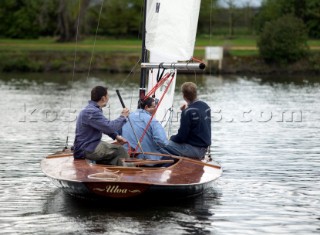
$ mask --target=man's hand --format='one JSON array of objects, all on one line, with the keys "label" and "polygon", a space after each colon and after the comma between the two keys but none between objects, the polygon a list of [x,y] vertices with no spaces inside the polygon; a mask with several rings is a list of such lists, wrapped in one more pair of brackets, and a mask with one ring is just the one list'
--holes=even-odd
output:
[{"label": "man's hand", "polygon": [[189,106],[185,103],[181,105],[180,110],[182,111],[184,110]]},{"label": "man's hand", "polygon": [[128,117],[129,113],[129,109],[127,108],[123,108],[122,113],[121,111],[121,116]]},{"label": "man's hand", "polygon": [[128,142],[127,141],[124,137],[123,137],[119,135],[117,135],[116,138],[117,141],[122,145]]}]

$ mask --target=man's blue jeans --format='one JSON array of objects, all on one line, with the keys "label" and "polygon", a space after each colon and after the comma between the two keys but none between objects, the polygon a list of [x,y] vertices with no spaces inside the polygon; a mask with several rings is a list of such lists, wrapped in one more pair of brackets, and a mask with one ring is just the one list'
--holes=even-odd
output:
[{"label": "man's blue jeans", "polygon": [[170,140],[167,145],[166,145],[159,150],[161,153],[187,157],[200,160],[204,157],[207,150],[207,148],[201,147],[192,146],[192,145],[184,143],[176,143]]}]

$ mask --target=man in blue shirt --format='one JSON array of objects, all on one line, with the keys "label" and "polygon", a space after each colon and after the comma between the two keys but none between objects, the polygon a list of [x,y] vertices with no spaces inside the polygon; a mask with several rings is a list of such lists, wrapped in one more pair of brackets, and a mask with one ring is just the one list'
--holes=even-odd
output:
[{"label": "man in blue shirt", "polygon": [[106,87],[96,86],[91,90],[91,99],[88,104],[80,113],[77,120],[74,145],[74,158],[79,159],[84,158],[95,161],[99,163],[114,165],[124,165],[124,163],[121,159],[129,157],[122,145],[112,144],[102,141],[101,142],[102,133],[107,135],[121,144],[125,144],[126,140],[116,132],[121,130],[122,126],[126,123],[126,119],[129,114],[129,110],[126,108],[123,109],[120,116],[116,119],[112,121],[107,119],[103,114],[102,109],[108,103],[109,97]]},{"label": "man in blue shirt", "polygon": [[182,111],[180,121],[180,126],[176,135],[171,136],[169,143],[167,145],[160,149],[160,152],[165,153],[181,156],[183,156],[201,160],[203,159],[208,148],[211,144],[211,110],[209,106],[204,102],[197,99],[197,88],[196,84],[190,82],[186,82],[182,84],[181,89],[184,99],[188,104],[181,107]]},{"label": "man in blue shirt", "polygon": [[[131,127],[130,123],[126,123],[122,128],[122,134],[125,139],[129,142],[131,148],[135,149],[139,152],[142,152],[139,146],[137,147],[138,143],[137,138],[140,139],[144,132],[150,120],[156,109],[155,102],[153,98],[149,97],[143,100],[140,100],[139,109],[129,115],[129,117],[132,127]],[[151,152],[156,153],[160,151],[158,150],[168,142],[165,131],[161,124],[154,118],[153,118],[141,142],[143,152]],[[160,160],[162,157],[155,155],[147,155],[139,154],[136,158],[144,158],[154,160]]]}]

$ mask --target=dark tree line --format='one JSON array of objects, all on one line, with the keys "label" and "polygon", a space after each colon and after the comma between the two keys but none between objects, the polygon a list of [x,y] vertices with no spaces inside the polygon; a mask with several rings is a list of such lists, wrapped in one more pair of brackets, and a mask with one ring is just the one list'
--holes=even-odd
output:
[{"label": "dark tree line", "polygon": [[264,0],[258,15],[256,17],[255,21],[256,31],[261,32],[265,24],[273,20],[276,20],[286,15],[291,15],[303,21],[307,28],[309,37],[314,38],[320,38],[320,0]]},{"label": "dark tree line", "polygon": [[[61,42],[74,40],[78,32],[78,39],[95,34],[98,23],[99,15],[101,9],[101,16],[99,24],[98,35],[103,36],[119,38],[136,38],[141,32],[143,0],[0,0],[0,37],[9,38],[35,38],[48,36],[55,37]],[[198,35],[220,34],[230,36],[235,34],[239,34],[239,29],[242,29],[242,34],[253,34],[261,32],[266,22],[279,18],[290,13],[302,20],[307,27],[310,36],[316,38],[320,38],[320,0],[264,0],[260,10],[250,6],[250,0],[240,8],[234,5],[235,0],[225,0],[228,6],[227,8],[222,8],[218,6],[218,0],[202,0],[199,20],[198,25]]]},{"label": "dark tree line", "polygon": [[84,24],[91,0],[14,0],[5,0],[0,2],[0,36],[10,38],[37,38],[43,36],[56,36],[58,41],[72,41],[75,37],[78,24],[80,27],[80,32],[83,30]]}]

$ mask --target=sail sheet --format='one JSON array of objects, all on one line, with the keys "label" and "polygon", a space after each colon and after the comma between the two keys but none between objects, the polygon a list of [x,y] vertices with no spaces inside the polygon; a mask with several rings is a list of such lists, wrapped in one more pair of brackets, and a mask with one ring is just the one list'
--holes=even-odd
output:
[{"label": "sail sheet", "polygon": [[[160,62],[174,63],[173,62],[190,60],[193,54],[197,28],[200,6],[201,0],[148,0],[147,5],[146,28],[146,47],[149,52],[149,62]],[[161,104],[158,108],[156,118],[165,126],[170,116],[170,110],[172,107],[175,88],[177,70],[175,72],[175,76],[167,93],[163,97]],[[149,72],[148,91],[157,83],[157,78],[158,70],[154,69]],[[156,98],[160,99],[165,89],[169,82],[169,80],[162,85],[162,86],[155,94]]]}]

